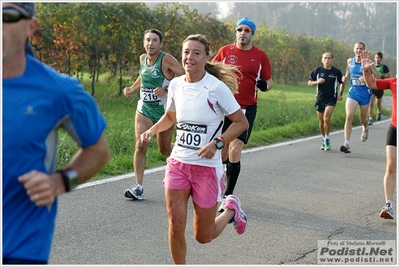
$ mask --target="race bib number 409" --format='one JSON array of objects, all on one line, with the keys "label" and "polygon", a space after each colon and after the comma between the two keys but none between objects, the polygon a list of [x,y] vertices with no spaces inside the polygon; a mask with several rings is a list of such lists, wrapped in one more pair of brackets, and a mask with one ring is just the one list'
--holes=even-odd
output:
[{"label": "race bib number 409", "polygon": [[179,146],[186,148],[193,149],[197,150],[209,142],[206,140],[207,132],[207,126],[205,125],[200,125],[185,123],[178,123],[176,126],[176,141]]}]

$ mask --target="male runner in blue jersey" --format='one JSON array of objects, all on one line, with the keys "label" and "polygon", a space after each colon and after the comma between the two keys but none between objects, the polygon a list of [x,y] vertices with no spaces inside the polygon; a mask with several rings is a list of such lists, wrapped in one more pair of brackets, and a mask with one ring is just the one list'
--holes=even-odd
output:
[{"label": "male runner in blue jersey", "polygon": [[[364,42],[357,42],[354,46],[354,51],[355,56],[347,60],[347,70],[343,79],[344,83],[348,79],[350,79],[350,85],[346,103],[346,119],[344,127],[344,142],[340,149],[341,152],[347,153],[351,153],[349,141],[350,141],[350,136],[352,132],[352,126],[353,120],[357,107],[360,106],[360,110],[359,114],[360,120],[363,126],[363,130],[360,138],[362,142],[366,142],[368,138],[369,132],[367,114],[372,96],[372,90],[366,86],[361,67],[361,54],[366,48]],[[375,77],[379,78],[379,74],[374,65],[371,69]]]},{"label": "male runner in blue jersey", "polygon": [[[35,3],[2,2],[3,20],[3,64],[2,109],[3,113],[2,148],[2,264],[47,264],[54,232],[57,210],[57,196],[69,191],[89,179],[105,165],[110,157],[110,150],[104,134],[106,123],[92,96],[86,92],[77,79],[58,72],[31,56],[26,50],[26,43],[29,37],[33,35],[38,23],[35,13]],[[80,148],[64,169],[57,171],[57,134],[59,128],[64,128]]]}]

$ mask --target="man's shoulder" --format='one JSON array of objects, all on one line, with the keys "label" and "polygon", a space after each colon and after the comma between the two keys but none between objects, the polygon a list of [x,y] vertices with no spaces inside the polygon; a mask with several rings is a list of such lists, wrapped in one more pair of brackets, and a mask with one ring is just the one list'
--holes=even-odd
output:
[{"label": "man's shoulder", "polygon": [[166,59],[164,58],[169,59],[176,60],[176,58],[171,54],[166,52],[162,52],[161,55],[161,57],[163,53],[163,58]]},{"label": "man's shoulder", "polygon": [[315,67],[309,77],[312,75],[316,75],[323,72],[326,72],[326,70],[323,65],[318,65],[320,66]]},{"label": "man's shoulder", "polygon": [[384,71],[389,72],[389,68],[386,64],[382,64],[383,68]]},{"label": "man's shoulder", "polygon": [[251,52],[254,53],[258,54],[259,55],[266,56],[267,58],[267,54],[266,51],[259,47],[254,45],[252,45]]},{"label": "man's shoulder", "polygon": [[141,62],[146,58],[147,54],[145,53],[144,53],[139,56],[141,57],[139,57]]},{"label": "man's shoulder", "polygon": [[332,66],[331,70],[335,72],[341,73],[340,69],[336,68],[338,67]]},{"label": "man's shoulder", "polygon": [[[164,71],[165,71],[165,68],[172,72],[176,75],[180,75],[184,73],[184,69],[175,57],[169,53],[166,53],[166,51],[163,55],[161,66]],[[165,76],[167,76],[169,75],[164,76],[168,79],[170,79]],[[171,78],[173,78],[172,76]],[[181,70],[178,70],[179,69]]]},{"label": "man's shoulder", "polygon": [[236,47],[235,43],[231,43],[229,44],[224,45],[217,51],[219,52],[228,50],[232,50],[236,48]]},{"label": "man's shoulder", "polygon": [[67,78],[65,77],[73,78],[71,76],[60,72],[56,69],[47,64],[42,62],[35,58],[31,57],[30,56],[29,63],[30,65],[31,63],[32,69],[34,74],[40,74],[52,76],[56,78]]},{"label": "man's shoulder", "polygon": [[32,57],[29,61],[30,66],[30,73],[27,75],[35,76],[35,79],[45,81],[45,84],[52,86],[58,86],[61,88],[67,88],[72,86],[76,86],[79,84],[79,80],[75,77],[68,74],[62,73],[50,66]]},{"label": "man's shoulder", "polygon": [[216,53],[212,59],[212,62],[219,61],[221,61],[228,56],[234,53],[236,45],[233,43],[232,44],[228,44],[224,45],[221,47],[219,49]]}]

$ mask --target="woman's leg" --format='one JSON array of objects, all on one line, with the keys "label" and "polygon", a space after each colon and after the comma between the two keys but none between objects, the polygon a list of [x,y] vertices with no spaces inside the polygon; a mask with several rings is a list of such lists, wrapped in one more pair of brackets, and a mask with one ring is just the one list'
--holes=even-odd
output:
[{"label": "woman's leg", "polygon": [[234,211],[230,209],[227,209],[216,218],[215,219],[215,215],[217,207],[217,203],[212,207],[208,209],[201,208],[200,206],[193,202],[194,210],[194,217],[193,222],[194,236],[196,240],[200,243],[207,243],[211,241],[220,235],[228,223],[234,216]]},{"label": "woman's leg", "polygon": [[190,196],[190,189],[184,190],[170,190],[165,187],[166,211],[167,209],[169,227],[168,238],[170,251],[175,264],[186,264],[186,250],[185,232],[187,216],[187,207],[188,199]]}]

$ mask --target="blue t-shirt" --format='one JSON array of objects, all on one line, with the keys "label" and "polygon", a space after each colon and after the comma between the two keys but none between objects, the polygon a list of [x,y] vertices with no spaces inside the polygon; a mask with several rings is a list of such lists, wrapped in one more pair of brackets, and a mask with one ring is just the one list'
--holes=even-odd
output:
[{"label": "blue t-shirt", "polygon": [[353,57],[351,63],[349,67],[350,73],[350,86],[351,88],[364,89],[368,90],[368,88],[365,83],[364,81],[360,81],[359,78],[363,76],[363,73],[361,68],[361,64],[360,62],[358,63],[357,64],[356,59],[357,58]]},{"label": "blue t-shirt", "polygon": [[350,76],[350,86],[349,90],[348,97],[356,101],[362,106],[367,104],[370,102],[372,95],[372,90],[367,87],[365,83],[365,82],[360,79],[363,75],[363,73],[361,67],[361,63],[357,63],[355,56],[354,59],[353,57],[349,66]]},{"label": "blue t-shirt", "polygon": [[18,177],[30,171],[35,170],[51,174],[56,171],[57,161],[57,133],[59,128],[64,128],[80,147],[87,147],[97,142],[106,128],[106,122],[92,96],[86,92],[76,79],[58,72],[30,56],[27,56],[27,66],[25,72],[22,76],[3,80],[2,116],[3,124],[3,142],[2,146],[3,164],[3,182],[2,186],[3,200],[3,258],[15,258],[48,261],[54,229],[57,210],[57,200],[49,207],[37,207],[30,200],[22,183],[18,182]]}]

